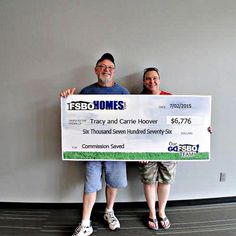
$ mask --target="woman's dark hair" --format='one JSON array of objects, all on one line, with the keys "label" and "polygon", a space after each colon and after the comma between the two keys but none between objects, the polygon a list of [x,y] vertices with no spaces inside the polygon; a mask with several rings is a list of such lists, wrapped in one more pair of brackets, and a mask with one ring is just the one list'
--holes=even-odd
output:
[{"label": "woman's dark hair", "polygon": [[143,81],[145,77],[145,74],[150,71],[155,71],[158,75],[160,79],[160,77],[159,70],[155,67],[148,67],[150,68],[145,68],[144,70],[143,77]]},{"label": "woman's dark hair", "polygon": [[[160,79],[160,74],[158,69],[155,67],[147,67],[149,68],[145,68],[143,74],[143,81],[144,81],[146,73],[150,71],[155,71],[158,75]],[[147,94],[147,90],[145,86],[143,84],[143,89],[141,93],[142,94]]]}]

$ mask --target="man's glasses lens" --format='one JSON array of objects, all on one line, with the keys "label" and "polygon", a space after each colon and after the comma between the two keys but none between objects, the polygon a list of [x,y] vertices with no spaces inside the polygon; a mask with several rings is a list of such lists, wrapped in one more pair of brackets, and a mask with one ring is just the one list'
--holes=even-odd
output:
[{"label": "man's glasses lens", "polygon": [[108,69],[109,70],[113,70],[116,68],[112,66],[101,65],[97,65],[99,66],[95,66],[102,69],[103,70]]}]

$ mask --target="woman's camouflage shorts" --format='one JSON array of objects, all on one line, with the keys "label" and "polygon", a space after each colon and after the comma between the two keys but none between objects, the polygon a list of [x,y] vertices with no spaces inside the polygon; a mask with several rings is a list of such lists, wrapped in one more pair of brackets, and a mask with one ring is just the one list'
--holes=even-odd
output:
[{"label": "woman's camouflage shorts", "polygon": [[139,170],[141,177],[141,181],[145,184],[153,184],[157,182],[168,184],[172,183],[174,181],[176,173],[176,167],[177,163],[173,161],[169,162],[149,162],[145,164],[139,163]]}]

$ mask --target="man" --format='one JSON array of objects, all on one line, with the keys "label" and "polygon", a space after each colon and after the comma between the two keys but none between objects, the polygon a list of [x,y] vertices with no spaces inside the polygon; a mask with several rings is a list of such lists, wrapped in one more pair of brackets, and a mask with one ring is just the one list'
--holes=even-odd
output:
[{"label": "man", "polygon": [[[83,202],[83,206],[82,221],[80,225],[74,230],[73,236],[87,236],[93,233],[93,229],[90,220],[92,210],[96,200],[96,192],[102,188],[101,176],[104,170],[105,175],[106,187],[106,207],[105,211],[104,218],[108,223],[109,229],[114,230],[120,228],[120,224],[118,220],[114,214],[113,208],[117,193],[118,188],[126,187],[127,183],[126,167],[126,163],[121,161],[88,161],[86,164],[86,175],[84,187]],[[97,76],[98,81],[90,86],[86,87],[81,90],[80,94],[129,94],[129,91],[125,88],[117,84],[114,79],[115,71],[115,64],[113,56],[109,53],[105,53],[97,62],[95,68],[95,73]],[[76,88],[71,88],[61,92],[61,97],[66,97],[69,95],[74,94]]]}]

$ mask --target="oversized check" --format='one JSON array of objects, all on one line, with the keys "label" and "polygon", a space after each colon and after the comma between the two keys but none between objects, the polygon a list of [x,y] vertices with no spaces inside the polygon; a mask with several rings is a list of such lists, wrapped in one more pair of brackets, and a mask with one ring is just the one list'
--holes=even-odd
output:
[{"label": "oversized check", "polygon": [[130,160],[174,160],[178,161],[201,160],[210,160],[210,134],[207,130],[211,123],[211,96],[194,96],[172,95],[167,96],[153,95],[72,95],[66,98],[61,98],[61,117],[62,139],[62,160]]}]

